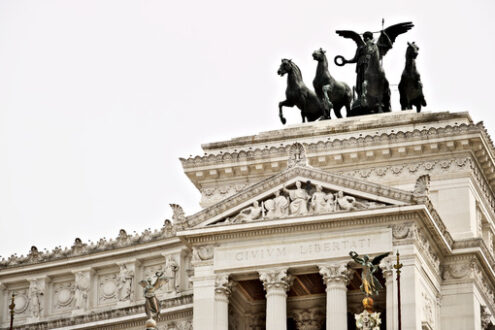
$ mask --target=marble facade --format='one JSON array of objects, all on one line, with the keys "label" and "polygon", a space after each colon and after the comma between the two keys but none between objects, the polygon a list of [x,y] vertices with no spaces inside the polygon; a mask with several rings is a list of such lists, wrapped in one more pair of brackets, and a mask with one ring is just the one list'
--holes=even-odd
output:
[{"label": "marble facade", "polygon": [[[27,256],[13,256],[0,262],[0,328],[8,327],[8,298],[16,293],[16,324],[23,329],[144,329],[143,291],[136,283],[160,270],[172,279],[158,291],[162,312],[158,320],[158,329],[244,330],[253,329],[354,329],[353,314],[362,311],[358,266],[350,262],[349,251],[372,255],[400,251],[402,265],[402,326],[403,330],[446,329],[450,330],[489,329],[495,322],[495,261],[493,235],[495,231],[495,148],[482,123],[474,124],[468,113],[419,113],[403,111],[294,125],[283,129],[203,145],[204,155],[181,160],[186,175],[201,192],[202,211],[186,216],[180,205],[172,204],[173,216],[161,228],[130,235],[122,229],[115,239],[83,244],[78,238],[70,248],[40,251],[34,246]],[[397,329],[397,289],[392,255],[382,261],[380,278],[384,287],[376,301],[376,308],[382,315],[383,330]]]}]

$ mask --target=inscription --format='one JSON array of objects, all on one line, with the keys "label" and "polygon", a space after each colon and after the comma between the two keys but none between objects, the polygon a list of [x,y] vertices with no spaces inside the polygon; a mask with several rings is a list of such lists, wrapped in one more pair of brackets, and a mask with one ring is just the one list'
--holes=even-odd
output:
[{"label": "inscription", "polygon": [[328,259],[347,256],[350,250],[354,250],[361,254],[366,253],[368,254],[386,252],[392,250],[392,242],[391,231],[389,229],[364,233],[360,235],[354,234],[343,234],[338,237],[317,237],[303,241],[287,241],[285,238],[285,244],[273,244],[273,241],[264,243],[259,241],[255,246],[231,246],[220,247],[215,250],[214,263],[216,269],[238,267],[247,267],[251,266],[303,261]]}]

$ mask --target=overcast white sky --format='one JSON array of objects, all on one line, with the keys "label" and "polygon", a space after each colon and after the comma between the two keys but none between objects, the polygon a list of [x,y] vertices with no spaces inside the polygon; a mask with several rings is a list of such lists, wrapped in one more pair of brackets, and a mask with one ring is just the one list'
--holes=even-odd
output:
[{"label": "overcast white sky", "polygon": [[[199,194],[183,173],[178,158],[202,153],[200,144],[282,127],[277,116],[277,103],[284,99],[285,79],[275,74],[282,58],[291,58],[301,69],[307,85],[311,86],[316,66],[310,53],[322,46],[332,60],[335,55],[354,56],[354,42],[338,37],[335,29],[379,30],[383,16],[387,25],[410,20],[417,26],[399,38],[384,60],[387,77],[392,84],[397,84],[404,65],[406,41],[415,41],[421,47],[417,63],[422,76],[429,111],[469,111],[475,121],[484,120],[492,135],[495,131],[492,81],[495,76],[494,14],[495,1],[423,1],[356,1],[266,1],[198,0],[180,1],[128,0],[32,0],[1,0],[0,5],[0,255],[6,257],[13,253],[26,254],[32,244],[40,249],[71,245],[76,236],[84,241],[116,236],[121,227],[129,232],[160,227],[171,214],[168,203],[180,203],[189,215],[199,209]],[[338,68],[332,63],[330,69],[336,79],[354,84],[354,66]],[[289,125],[300,122],[299,110],[286,109]],[[398,112],[397,91],[393,109]]]}]

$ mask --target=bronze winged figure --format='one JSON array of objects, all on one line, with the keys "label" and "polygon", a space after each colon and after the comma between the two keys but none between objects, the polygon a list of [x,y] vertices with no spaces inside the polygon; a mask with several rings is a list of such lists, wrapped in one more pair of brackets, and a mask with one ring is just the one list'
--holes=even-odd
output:
[{"label": "bronze winged figure", "polygon": [[355,88],[357,95],[357,102],[354,102],[353,108],[360,108],[360,112],[369,113],[390,111],[390,89],[381,64],[381,60],[392,47],[398,35],[405,33],[414,26],[412,22],[406,22],[390,26],[380,31],[380,35],[376,43],[373,38],[373,33],[368,31],[364,33],[362,39],[359,33],[349,30],[337,30],[336,33],[340,36],[353,40],[357,46],[356,52],[353,58],[349,60],[340,55],[336,56],[334,60],[335,64],[339,66],[352,63],[356,63],[356,84]]},{"label": "bronze winged figure", "polygon": [[391,253],[385,253],[377,256],[371,260],[368,255],[365,255],[361,258],[355,251],[351,251],[349,254],[354,261],[359,264],[363,266],[362,275],[362,284],[360,287],[363,292],[367,297],[373,295],[378,295],[379,290],[383,288],[379,281],[374,274],[379,268],[378,267],[382,259],[383,259]]}]

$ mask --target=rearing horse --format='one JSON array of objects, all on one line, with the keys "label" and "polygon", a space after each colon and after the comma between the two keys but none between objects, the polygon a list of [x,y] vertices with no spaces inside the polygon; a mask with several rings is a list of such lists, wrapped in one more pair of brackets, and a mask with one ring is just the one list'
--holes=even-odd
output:
[{"label": "rearing horse", "polygon": [[324,50],[321,48],[313,52],[312,56],[318,63],[315,77],[313,81],[313,86],[318,97],[325,105],[326,117],[330,118],[330,109],[333,107],[336,117],[342,118],[341,109],[345,105],[348,114],[350,114],[350,107],[352,99],[352,91],[346,83],[337,81],[330,75],[328,68],[328,62]]},{"label": "rearing horse", "polygon": [[281,76],[288,73],[286,95],[286,100],[279,103],[279,115],[282,125],[286,123],[282,108],[283,106],[290,107],[297,106],[301,111],[302,122],[309,121],[314,121],[325,116],[324,107],[319,100],[314,92],[312,91],[304,84],[301,72],[297,65],[288,59],[282,59],[282,62],[277,72]]},{"label": "rearing horse", "polygon": [[398,87],[400,94],[400,102],[402,110],[411,109],[414,105],[418,114],[421,110],[421,107],[427,105],[423,94],[422,85],[419,72],[417,70],[415,60],[417,58],[419,47],[414,43],[408,43],[408,47],[406,51],[406,64]]}]

